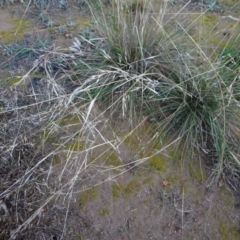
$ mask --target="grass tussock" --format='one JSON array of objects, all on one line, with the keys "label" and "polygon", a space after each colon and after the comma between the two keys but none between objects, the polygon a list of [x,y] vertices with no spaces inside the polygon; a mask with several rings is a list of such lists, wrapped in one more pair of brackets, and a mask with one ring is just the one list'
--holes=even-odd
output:
[{"label": "grass tussock", "polygon": [[[159,126],[159,131],[162,136],[171,136],[182,139],[178,146],[184,146],[190,153],[203,152],[216,163],[220,173],[228,161],[237,163],[232,156],[236,154],[232,152],[232,146],[237,143],[232,141],[234,133],[232,124],[237,123],[239,118],[239,84],[238,77],[239,63],[235,55],[231,57],[225,51],[233,51],[234,47],[227,47],[222,53],[225,57],[218,53],[219,57],[213,58],[207,55],[201,47],[204,43],[199,44],[187,32],[183,24],[181,26],[182,30],[179,34],[172,21],[167,21],[167,15],[163,5],[147,1],[114,1],[108,6],[99,1],[101,9],[97,11],[89,4],[96,26],[96,30],[104,40],[105,46],[102,50],[106,59],[115,69],[111,71],[102,70],[97,81],[91,84],[94,93],[93,97],[99,96],[105,100],[108,99],[108,105],[127,110],[128,114],[123,111],[124,115],[137,116],[140,108],[144,115],[156,121]],[[215,46],[217,50],[219,53],[219,46]],[[240,50],[234,50],[235,54]]]},{"label": "grass tussock", "polygon": [[[147,69],[151,67],[152,62],[159,53],[159,47],[167,43],[164,31],[161,29],[163,18],[161,13],[162,9],[161,4],[157,7],[150,1],[113,1],[109,4],[105,5],[99,1],[101,8],[96,11],[94,7],[90,4],[90,8],[97,31],[104,40],[107,48],[105,50],[109,61],[119,67],[132,71],[145,73]],[[169,47],[164,50],[168,51]]]}]

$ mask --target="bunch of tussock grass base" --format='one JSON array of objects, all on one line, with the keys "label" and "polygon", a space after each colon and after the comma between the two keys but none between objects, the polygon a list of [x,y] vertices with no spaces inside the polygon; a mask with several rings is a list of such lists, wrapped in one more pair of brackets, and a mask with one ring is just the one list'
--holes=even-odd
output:
[{"label": "bunch of tussock grass base", "polygon": [[[89,4],[97,31],[105,42],[104,55],[115,71],[102,70],[97,81],[90,83],[96,93],[90,95],[99,99],[102,98],[114,109],[118,108],[123,110],[123,115],[130,117],[140,111],[156,121],[159,127],[160,136],[170,136],[181,139],[177,147],[182,147],[192,154],[203,153],[217,165],[218,176],[231,161],[238,169],[239,162],[238,157],[239,153],[234,151],[232,146],[236,144],[236,134],[232,130],[239,119],[239,100],[238,95],[239,83],[236,71],[230,70],[231,74],[223,74],[223,69],[228,65],[218,58],[212,59],[205,54],[200,45],[193,40],[184,29],[181,34],[174,34],[174,25],[170,26],[165,19],[164,6],[160,6],[156,15],[156,6],[153,1],[115,1],[107,6],[98,1],[101,8],[97,11]],[[188,49],[183,43],[188,43]]]},{"label": "bunch of tussock grass base", "polygon": [[148,58],[157,55],[157,49],[161,43],[161,41],[165,41],[163,32],[159,28],[159,24],[162,24],[161,14],[155,10],[151,1],[135,1],[131,4],[130,1],[114,1],[109,5],[106,6],[99,1],[101,9],[97,11],[90,5],[90,7],[96,28],[97,32],[105,39],[110,62],[121,68],[138,72],[145,72],[148,66]]},{"label": "bunch of tussock grass base", "polygon": [[[112,107],[115,103],[123,109],[123,115],[126,115],[127,106],[137,106],[134,101],[138,102],[142,102],[147,94],[153,91],[156,84],[162,76],[173,74],[172,67],[169,63],[173,64],[173,58],[177,62],[180,56],[179,51],[174,45],[170,39],[178,40],[173,28],[167,28],[171,30],[166,32],[163,20],[165,16],[162,4],[155,5],[154,1],[144,1],[113,1],[109,4],[105,4],[101,1],[97,1],[100,8],[96,10],[91,2],[88,2],[94,22],[96,31],[103,40],[105,45],[99,50],[105,59],[105,63],[108,65],[108,69],[101,68],[101,72],[84,83],[91,87],[90,96],[93,98],[101,99]],[[178,68],[178,64],[173,68]],[[79,88],[83,89],[83,85]]]}]

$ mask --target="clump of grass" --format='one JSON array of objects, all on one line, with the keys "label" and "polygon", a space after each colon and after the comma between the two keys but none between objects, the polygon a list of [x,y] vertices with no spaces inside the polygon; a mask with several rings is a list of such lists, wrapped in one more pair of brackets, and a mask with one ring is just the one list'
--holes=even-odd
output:
[{"label": "clump of grass", "polygon": [[[163,21],[161,12],[161,7],[158,7],[157,12],[154,4],[150,1],[113,1],[108,5],[106,6],[99,1],[101,8],[100,10],[96,11],[94,7],[90,4],[90,8],[92,13],[97,32],[104,38],[106,44],[106,48],[105,50],[109,61],[122,69],[126,69],[135,72],[144,73],[150,66],[152,62],[159,53],[159,48],[161,44],[166,44],[166,38],[164,38],[164,32],[160,29]],[[169,50],[167,47],[165,51]]]},{"label": "clump of grass", "polygon": [[[82,85],[79,89],[88,88],[88,97],[99,100],[111,106],[107,109],[113,111],[122,109],[123,116],[132,115],[136,108],[142,109],[146,97],[149,98],[154,93],[156,85],[163,75],[169,75],[173,74],[172,67],[168,63],[179,58],[178,50],[176,50],[169,39],[173,38],[178,39],[174,34],[174,29],[168,28],[172,30],[167,33],[163,23],[164,15],[161,5],[156,12],[156,4],[148,1],[117,1],[111,2],[108,6],[99,1],[100,10],[96,10],[89,0],[89,5],[94,21],[96,27],[96,31],[102,39],[103,43],[97,48],[104,58],[107,67],[103,68]],[[174,67],[178,69],[178,64]]]},{"label": "clump of grass", "polygon": [[[181,140],[178,145],[191,154],[202,153],[206,154],[208,158],[212,159],[219,174],[223,171],[224,167],[235,159],[231,156],[232,146],[236,144],[232,139],[234,134],[231,129],[238,122],[239,116],[239,94],[238,90],[240,86],[235,73],[231,70],[232,74],[223,71],[225,64],[219,61],[212,62],[206,57],[209,66],[204,65],[206,70],[196,66],[192,61],[185,62],[187,71],[174,71],[174,74],[163,78],[155,89],[157,94],[146,101],[151,113],[152,117],[156,119],[160,127],[159,130],[163,135],[171,136],[174,138],[179,137]],[[238,160],[234,163],[239,166]]]},{"label": "clump of grass", "polygon": [[231,85],[232,94],[233,94],[235,99],[240,100],[240,95],[239,83],[240,61],[239,52],[240,54],[240,49],[238,49],[234,44],[233,46],[229,48],[225,48],[221,51],[219,56],[219,60],[222,66],[220,72],[221,75],[224,75],[225,79],[228,79],[229,85],[230,86]]},{"label": "clump of grass", "polygon": [[[99,33],[104,39],[106,47],[102,49],[103,54],[114,68],[114,71],[104,70],[87,83],[91,84],[90,97],[99,99],[103,102],[107,102],[109,106],[123,110],[123,115],[132,117],[141,111],[150,118],[156,120],[159,126],[159,132],[162,136],[171,135],[181,139],[178,146],[183,148],[190,153],[200,152],[212,155],[220,173],[223,168],[223,164],[230,156],[231,137],[229,137],[229,132],[232,127],[230,123],[238,121],[239,111],[238,94],[239,84],[235,76],[223,75],[222,70],[226,65],[217,58],[213,60],[208,57],[201,48],[183,28],[182,34],[171,34],[175,27],[165,20],[163,8],[160,8],[156,15],[156,6],[153,2],[145,1],[115,1],[107,7],[99,1],[101,9],[97,11],[89,4]],[[183,43],[187,40],[188,48]]]}]

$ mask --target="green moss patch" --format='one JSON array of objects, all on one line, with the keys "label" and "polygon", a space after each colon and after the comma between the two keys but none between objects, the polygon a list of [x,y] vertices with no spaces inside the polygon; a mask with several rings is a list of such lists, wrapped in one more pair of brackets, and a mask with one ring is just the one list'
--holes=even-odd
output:
[{"label": "green moss patch", "polygon": [[153,179],[150,177],[146,178],[141,182],[146,185],[149,185],[153,184]]},{"label": "green moss patch", "polygon": [[135,180],[131,180],[125,187],[123,184],[119,183],[115,183],[112,187],[112,195],[114,198],[125,197],[135,196],[140,190],[141,188],[141,186],[139,182]]},{"label": "green moss patch", "polygon": [[57,121],[60,121],[58,122],[60,126],[65,126],[72,125],[80,123],[80,122],[79,118],[77,114],[72,114],[74,115],[69,115]]},{"label": "green moss patch", "polygon": [[66,150],[73,151],[78,152],[76,151],[81,151],[85,150],[85,141],[77,139],[73,139],[75,140],[72,140],[69,144],[65,145],[64,149]]},{"label": "green moss patch", "polygon": [[59,155],[57,154],[53,156],[53,164],[54,166],[62,164],[61,163],[61,159]]},{"label": "green moss patch", "polygon": [[27,30],[30,26],[30,22],[27,20],[23,20],[20,18],[13,18],[8,20],[8,22],[14,26],[12,28],[8,30],[4,30],[0,31],[0,39],[2,39],[3,44],[8,44],[12,42],[13,41],[22,39],[25,33],[26,35],[27,31]]},{"label": "green moss patch", "polygon": [[124,142],[130,149],[131,150],[137,149],[139,145],[139,142],[137,136],[136,136],[133,134],[130,135],[124,139]]},{"label": "green moss patch", "polygon": [[[9,81],[8,79],[6,83],[9,87],[10,86],[14,85],[18,83],[22,80],[22,77],[14,77],[10,78]],[[20,84],[23,86],[27,85],[23,82]]]},{"label": "green moss patch", "polygon": [[124,192],[124,187],[122,183],[116,183],[112,185],[112,194],[113,198],[118,198],[122,196]]},{"label": "green moss patch", "polygon": [[225,4],[231,6],[232,6],[240,2],[238,1],[240,0],[218,0],[220,4],[221,3]]},{"label": "green moss patch", "polygon": [[233,227],[229,227],[225,224],[227,223],[220,222],[219,227],[219,231],[221,235],[222,238],[220,239],[229,240],[236,240],[240,239],[240,233]]},{"label": "green moss patch", "polygon": [[122,162],[121,161],[115,153],[112,153],[108,155],[105,161],[106,164],[117,167],[118,166],[122,165]]},{"label": "green moss patch", "polygon": [[100,215],[103,217],[107,216],[108,214],[109,216],[110,210],[108,208],[104,207],[100,210]]},{"label": "green moss patch", "polygon": [[160,171],[166,171],[167,169],[166,163],[165,156],[158,154],[160,155],[156,155],[150,158],[149,162],[149,166],[151,170]]},{"label": "green moss patch", "polygon": [[134,180],[133,180],[131,181],[130,181],[124,189],[124,193],[126,197],[127,195],[127,197],[132,195],[136,195],[140,190],[141,186],[138,181]]},{"label": "green moss patch", "polygon": [[208,14],[204,14],[202,17],[202,21],[203,25],[211,26],[212,27],[216,24],[218,19],[217,15],[210,13],[206,13]]},{"label": "green moss patch", "polygon": [[78,199],[79,207],[82,208],[86,206],[88,202],[90,202],[96,199],[97,199],[98,195],[98,192],[96,188],[92,188],[88,189],[82,192]]}]

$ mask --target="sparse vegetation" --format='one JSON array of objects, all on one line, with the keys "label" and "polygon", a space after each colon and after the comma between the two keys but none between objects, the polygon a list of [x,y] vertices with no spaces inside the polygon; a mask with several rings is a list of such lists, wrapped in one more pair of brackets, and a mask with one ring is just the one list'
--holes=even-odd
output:
[{"label": "sparse vegetation", "polygon": [[[114,212],[113,205],[114,201],[150,195],[153,188],[157,188],[157,195],[162,195],[168,200],[162,202],[174,207],[177,213],[181,212],[182,229],[185,215],[183,210],[186,191],[174,192],[171,185],[179,183],[179,175],[167,176],[168,168],[171,162],[180,162],[181,168],[180,172],[187,171],[190,177],[199,184],[208,179],[205,169],[205,165],[212,169],[209,186],[213,183],[226,182],[235,192],[240,193],[239,179],[240,175],[239,146],[240,132],[239,120],[240,114],[240,76],[239,21],[231,28],[234,34],[215,45],[212,43],[208,46],[211,35],[215,38],[214,32],[218,19],[214,14],[214,26],[210,25],[212,15],[207,16],[207,23],[202,16],[210,10],[214,11],[219,4],[202,3],[204,9],[190,24],[180,14],[189,4],[184,5],[178,12],[168,12],[168,7],[176,7],[177,1],[118,0],[112,1],[72,1],[80,8],[87,8],[91,14],[92,22],[81,27],[76,36],[68,33],[69,29],[77,29],[77,23],[69,17],[68,22],[58,25],[50,13],[52,6],[57,6],[61,13],[65,11],[70,1],[48,1],[41,0],[22,4],[25,8],[22,19],[27,14],[43,24],[48,37],[43,38],[23,32],[17,41],[2,42],[0,50],[1,68],[9,70],[1,76],[0,123],[1,138],[0,161],[2,176],[0,180],[0,209],[5,217],[0,218],[0,229],[5,228],[0,235],[0,239],[33,239],[37,236],[30,230],[35,225],[40,229],[45,227],[41,219],[48,219],[43,212],[64,209],[66,215],[60,226],[51,224],[53,233],[44,233],[46,239],[55,236],[66,236],[67,220],[72,205],[75,201],[82,214],[80,218],[86,228],[91,225],[84,214],[89,205],[100,202],[97,212],[104,220]],[[61,48],[49,43],[58,34],[72,42],[71,46]],[[152,177],[145,174],[155,173],[167,181],[167,188],[160,190]],[[108,181],[109,196],[103,196],[101,187]],[[6,220],[9,215],[19,215],[10,227]],[[233,227],[221,225],[220,235],[227,236],[227,230]],[[6,7],[15,1],[0,1],[0,5]],[[25,71],[15,74],[20,65],[25,65]],[[179,193],[182,200],[182,209],[178,208]],[[207,31],[197,23],[202,18],[201,25],[207,24]],[[124,179],[126,171],[131,175],[133,179]],[[140,199],[147,206],[152,201],[144,199]],[[130,222],[127,218],[126,227],[131,230]],[[148,191],[140,191],[143,184]],[[141,174],[134,175],[140,167]],[[238,232],[233,228],[234,238]],[[83,238],[81,231],[77,238]],[[22,30],[22,22],[17,27]],[[166,189],[169,197],[164,196]],[[147,130],[140,130],[147,125]]]}]

